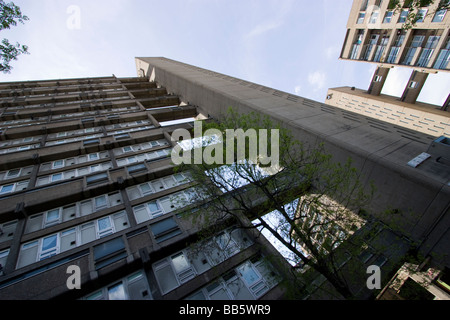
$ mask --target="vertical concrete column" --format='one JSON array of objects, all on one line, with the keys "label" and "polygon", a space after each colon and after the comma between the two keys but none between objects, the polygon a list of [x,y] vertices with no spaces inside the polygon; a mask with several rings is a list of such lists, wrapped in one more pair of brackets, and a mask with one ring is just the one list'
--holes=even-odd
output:
[{"label": "vertical concrete column", "polygon": [[424,72],[420,72],[415,70],[416,71],[413,71],[401,98],[401,101],[414,104],[416,101],[426,80],[428,76],[428,73]]},{"label": "vertical concrete column", "polygon": [[382,67],[378,67],[375,71],[370,85],[368,91],[368,93],[372,95],[379,96],[381,92],[387,77],[390,70],[390,68]]},{"label": "vertical concrete column", "polygon": [[24,232],[27,215],[25,209],[25,203],[22,202],[17,204],[15,210],[15,214],[19,217],[16,228],[10,248],[10,251],[8,256],[7,261],[4,267],[4,274],[8,274],[14,271],[16,266],[17,260],[19,255],[20,247],[22,236]]},{"label": "vertical concrete column", "polygon": [[449,94],[442,107],[441,106],[441,110],[446,111],[450,111],[450,94]]}]

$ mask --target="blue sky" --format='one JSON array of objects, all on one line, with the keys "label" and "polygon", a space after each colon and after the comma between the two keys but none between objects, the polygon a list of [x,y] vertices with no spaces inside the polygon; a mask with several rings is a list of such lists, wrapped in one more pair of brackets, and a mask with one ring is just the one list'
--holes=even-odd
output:
[{"label": "blue sky", "polygon": [[[338,60],[344,37],[352,0],[116,0],[38,0],[14,0],[31,20],[0,35],[29,46],[30,55],[23,55],[12,64],[14,69],[9,75],[0,74],[0,81],[10,81],[104,76],[130,77],[136,76],[134,56],[163,56],[298,95],[323,102],[328,88],[342,86],[354,86],[365,90],[368,86],[375,68],[372,64]],[[450,73],[430,74],[418,100],[442,105],[450,90]],[[410,69],[398,67],[390,71],[383,93],[400,96],[410,74]],[[75,12],[72,8],[79,9],[79,25],[74,22]]]}]

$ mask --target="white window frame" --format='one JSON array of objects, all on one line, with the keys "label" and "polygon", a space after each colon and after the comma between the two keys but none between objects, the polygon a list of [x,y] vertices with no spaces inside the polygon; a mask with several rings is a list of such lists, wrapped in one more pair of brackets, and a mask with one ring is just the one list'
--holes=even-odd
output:
[{"label": "white window frame", "polygon": [[[3,185],[0,186],[0,195],[4,195],[14,193],[20,191],[26,190],[27,189],[29,184],[29,180],[22,180],[24,181],[19,181],[14,183]],[[26,182],[27,186],[23,189],[21,190],[17,190],[18,186],[21,184],[25,184]],[[12,187],[11,191],[5,192],[4,193],[3,188],[7,187],[11,186],[13,186]]]},{"label": "white window frame", "polygon": [[[47,235],[39,239],[27,242],[21,245],[20,252],[34,246],[38,246],[37,254],[34,258],[34,262],[30,263],[31,264],[59,254],[85,244],[102,238],[108,235],[116,233],[114,221],[114,217],[120,217],[124,216],[128,225],[130,225],[125,210],[121,210],[109,215],[66,229],[54,234]],[[64,236],[73,232],[75,230],[76,234],[76,243],[69,249],[61,251],[61,236]],[[95,228],[95,239],[91,240],[87,242],[83,242],[82,233],[86,226],[90,228],[92,224]],[[49,249],[43,250],[44,240],[52,236],[56,236],[56,245]],[[106,218],[108,218],[111,224],[111,228],[104,230],[99,230],[99,221]],[[19,253],[19,257],[18,261],[19,263],[21,253]],[[121,230],[129,228],[128,226]],[[107,231],[113,231],[108,234]],[[27,266],[25,265],[21,267]]]},{"label": "white window frame", "polygon": [[[35,231],[44,229],[50,226],[75,219],[86,215],[82,215],[82,208],[83,204],[90,204],[91,209],[91,213],[88,215],[95,213],[104,209],[111,208],[123,204],[123,200],[120,192],[114,192],[105,194],[66,205],[59,207],[53,208],[49,210],[30,216],[29,219],[35,219],[42,215],[42,222],[38,230]],[[59,212],[59,222],[47,222],[47,214],[51,211],[56,211],[57,209]],[[70,207],[75,207],[75,216],[72,217],[63,221],[63,214],[65,209],[72,208]],[[98,206],[97,205],[95,200],[102,197],[106,197],[106,205]],[[119,194],[120,200],[120,204],[112,203],[112,198]]]},{"label": "white window frame", "polygon": [[[40,261],[51,257],[55,255],[59,254],[60,248],[60,240],[59,233],[55,233],[57,234],[52,234],[44,237],[39,240],[38,261]],[[43,249],[45,239],[50,238],[55,236],[56,240],[55,246],[54,246],[49,249],[44,250],[44,247]]]}]

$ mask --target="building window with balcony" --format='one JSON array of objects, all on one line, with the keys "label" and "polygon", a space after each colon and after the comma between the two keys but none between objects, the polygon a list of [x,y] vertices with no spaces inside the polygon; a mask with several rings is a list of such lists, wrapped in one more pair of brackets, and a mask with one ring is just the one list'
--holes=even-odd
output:
[{"label": "building window with balcony", "polygon": [[409,48],[407,48],[407,52],[402,62],[402,64],[406,65],[410,65],[411,64],[415,54],[417,48],[421,46],[425,36],[421,35],[415,35],[413,38],[413,39]]},{"label": "building window with balcony", "polygon": [[278,277],[273,267],[261,256],[255,256],[237,267],[226,273],[213,282],[187,297],[186,300],[213,300],[217,299],[224,300],[254,300],[260,298],[278,283]]},{"label": "building window with balcony", "polygon": [[109,235],[119,232],[129,227],[126,213],[123,210],[114,214],[67,229],[24,244],[22,245],[20,250],[17,265],[17,269],[38,261],[49,258],[53,256],[77,247]]},{"label": "building window with balcony", "polygon": [[8,194],[25,190],[28,188],[29,180],[24,180],[26,181],[22,181],[10,184],[0,186],[0,196]]},{"label": "building window with balcony", "polygon": [[438,69],[447,69],[449,65],[450,57],[450,37],[448,37],[445,46],[441,49],[434,65],[433,68]]},{"label": "building window with balcony", "polygon": [[109,285],[86,296],[81,299],[84,300],[152,300],[151,291],[148,285],[148,281],[145,275],[144,271],[138,271]]},{"label": "building window with balcony", "polygon": [[425,47],[423,48],[417,63],[416,62],[416,66],[425,67],[427,67],[430,61],[432,55],[439,41],[440,37],[441,36],[430,36],[427,41]]}]

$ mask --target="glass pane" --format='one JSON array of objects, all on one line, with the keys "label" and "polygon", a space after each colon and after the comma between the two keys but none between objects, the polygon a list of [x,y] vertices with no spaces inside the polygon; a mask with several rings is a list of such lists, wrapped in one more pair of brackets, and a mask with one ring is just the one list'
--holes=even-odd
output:
[{"label": "glass pane", "polygon": [[149,184],[148,183],[140,185],[140,188],[143,195],[148,194],[153,193],[153,191]]},{"label": "glass pane", "polygon": [[53,167],[55,168],[59,168],[63,166],[64,165],[63,160],[58,160],[53,162]]},{"label": "glass pane", "polygon": [[127,296],[122,282],[108,288],[108,299],[111,300],[127,300]]},{"label": "glass pane", "polygon": [[91,161],[99,159],[99,155],[96,153],[94,154],[89,154],[89,160]]},{"label": "glass pane", "polygon": [[186,269],[190,266],[186,258],[183,253],[180,253],[172,257],[172,261],[175,271],[176,272],[178,273]]},{"label": "glass pane", "polygon": [[166,293],[178,286],[178,283],[173,272],[172,268],[168,265],[156,271],[155,270],[155,275],[158,280],[162,293]]},{"label": "glass pane", "polygon": [[46,217],[46,223],[48,224],[57,222],[59,220],[60,212],[59,214],[59,209],[55,209],[55,210],[48,211]]},{"label": "glass pane", "polygon": [[7,176],[9,178],[15,177],[19,175],[20,171],[20,169],[16,169],[8,171]]},{"label": "glass pane", "polygon": [[149,203],[148,202],[148,206],[149,210],[152,214],[155,213],[159,212],[161,210],[157,202],[155,201],[153,201]]},{"label": "glass pane", "polygon": [[7,193],[12,192],[12,191],[14,187],[14,185],[12,184],[10,185],[2,186],[0,192],[0,194],[5,193]]},{"label": "glass pane", "polygon": [[[150,226],[153,233],[158,242],[160,242],[172,237],[181,233],[181,231],[173,218],[169,218],[153,224]],[[169,231],[173,231],[171,232],[169,234]]]},{"label": "glass pane", "polygon": [[53,235],[48,237],[47,237],[43,239],[42,246],[42,251],[46,251],[55,248],[57,244],[57,235]]},{"label": "glass pane", "polygon": [[100,207],[105,207],[107,204],[106,196],[101,196],[96,198],[95,199],[95,205],[97,209],[102,208]]},{"label": "glass pane", "polygon": [[107,217],[98,220],[98,227],[100,232],[104,231],[105,230],[111,228],[111,222],[109,217]]},{"label": "glass pane", "polygon": [[52,182],[58,181],[62,179],[62,173],[60,173],[52,175]]},{"label": "glass pane", "polygon": [[250,286],[258,281],[260,278],[253,268],[250,264],[251,263],[246,263],[238,268],[239,271],[242,277],[247,284],[248,285]]}]

